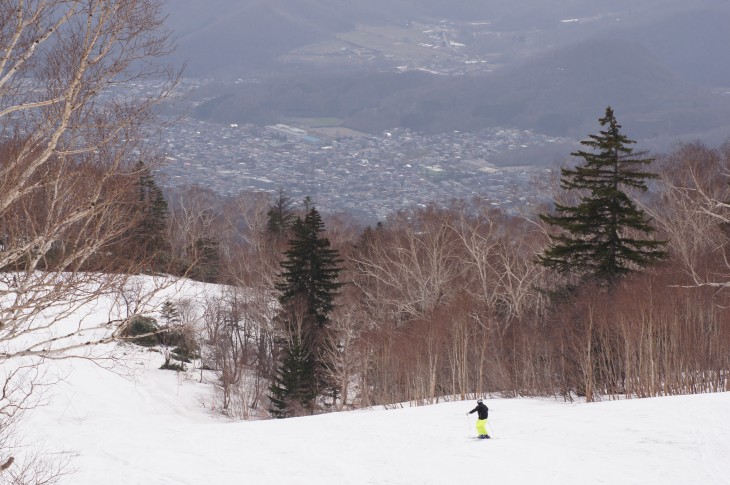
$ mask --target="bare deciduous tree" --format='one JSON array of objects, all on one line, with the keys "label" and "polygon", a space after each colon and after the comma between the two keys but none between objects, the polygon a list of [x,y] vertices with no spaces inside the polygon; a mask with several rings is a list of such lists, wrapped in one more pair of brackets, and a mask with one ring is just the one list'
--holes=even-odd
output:
[{"label": "bare deciduous tree", "polygon": [[[155,0],[1,0],[0,13],[0,365],[6,365],[11,358],[61,358],[67,351],[109,339],[108,335],[80,340],[83,325],[57,326],[89,301],[116,292],[126,280],[127,268],[123,268],[113,252],[139,221],[134,202],[135,163],[141,158],[153,158],[142,141],[153,134],[148,130],[153,114],[151,108],[168,94],[178,77],[168,69],[159,67],[154,60],[169,51],[168,33],[162,27],[161,5]],[[17,475],[32,473],[32,467],[23,472],[10,464],[5,472]],[[25,402],[21,396],[10,398],[11,402]],[[92,326],[103,327],[110,322],[94,322]]]},{"label": "bare deciduous tree", "polygon": [[[111,249],[135,226],[139,217],[132,209],[136,159],[147,154],[143,141],[152,116],[151,107],[165,97],[175,81],[167,70],[157,68],[151,61],[168,51],[167,33],[163,30],[159,4],[154,0],[7,0],[0,3],[0,106],[0,239],[1,297],[0,360],[19,355],[45,355],[61,353],[70,335],[53,335],[44,342],[19,347],[9,344],[30,332],[45,331],[84,302],[117,288],[124,279],[120,271],[105,271],[116,265]],[[137,92],[133,86],[143,82],[154,83],[156,94],[148,95],[149,84]],[[52,306],[59,308],[58,317],[48,318]]]},{"label": "bare deciduous tree", "polygon": [[326,381],[331,382],[335,393],[334,406],[338,411],[351,405],[355,399],[350,392],[355,386],[355,379],[361,371],[363,345],[361,335],[365,329],[366,315],[357,303],[358,294],[354,286],[347,286],[338,299],[338,304],[332,313],[321,358],[326,376]]},{"label": "bare deciduous tree", "polygon": [[[271,368],[271,344],[261,337],[269,332],[267,323],[273,318],[272,310],[268,315],[263,313],[256,299],[249,299],[251,291],[229,286],[223,293],[206,299],[203,317],[206,336],[202,351],[207,366],[213,368],[217,375],[217,382],[220,392],[222,411],[231,417],[240,418],[247,418],[259,408],[269,383]],[[267,346],[262,351],[262,345]]]},{"label": "bare deciduous tree", "polygon": [[409,222],[410,214],[399,214],[400,219],[392,221],[393,230],[385,230],[369,243],[366,251],[354,257],[360,277],[356,281],[365,295],[365,304],[388,309],[391,313],[391,318],[398,320],[428,317],[440,303],[447,301],[450,295],[454,293],[455,287],[452,283],[457,279],[462,268],[457,261],[457,240],[445,217],[433,207],[412,215],[415,221]]},{"label": "bare deciduous tree", "polygon": [[675,261],[679,263],[689,278],[689,284],[721,288],[727,286],[730,275],[730,261],[726,252],[728,234],[727,229],[730,225],[730,151],[727,145],[724,149],[712,150],[698,143],[682,145],[676,150],[660,159],[660,199],[645,203],[652,216],[671,241],[669,248]]}]

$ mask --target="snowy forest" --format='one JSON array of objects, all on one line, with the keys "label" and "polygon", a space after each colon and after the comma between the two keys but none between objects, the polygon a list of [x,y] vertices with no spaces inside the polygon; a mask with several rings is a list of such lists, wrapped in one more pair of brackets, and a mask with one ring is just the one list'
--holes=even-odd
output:
[{"label": "snowy forest", "polygon": [[[730,338],[726,311],[727,259],[728,146],[715,149],[689,143],[651,162],[650,190],[627,190],[634,208],[652,229],[650,239],[663,248],[650,264],[630,254],[616,275],[602,275],[595,265],[568,260],[567,268],[555,268],[541,260],[560,233],[549,222],[550,206],[541,214],[508,215],[472,199],[400,211],[372,228],[353,227],[344,214],[321,218],[310,200],[298,205],[284,195],[248,194],[225,200],[198,186],[170,196],[165,258],[190,269],[190,275],[226,285],[205,311],[205,330],[198,341],[208,354],[206,365],[219,370],[224,409],[235,415],[267,416],[272,380],[295,373],[293,367],[316,366],[317,383],[293,382],[292,414],[412,401],[431,404],[446,396],[466,397],[490,392],[516,396],[584,396],[589,400],[621,395],[642,397],[727,390]],[[580,200],[575,190],[556,190],[555,203],[570,206]],[[298,270],[317,272],[326,268],[337,271],[337,278],[299,277]],[[303,280],[322,287],[326,302],[310,302],[313,291]],[[624,226],[620,236],[637,242],[642,231]]]},{"label": "snowy forest", "polygon": [[[534,190],[546,193],[546,205],[528,213],[503,213],[480,199],[436,201],[425,207],[405,208],[372,227],[360,227],[346,214],[329,214],[312,199],[292,200],[283,186],[276,194],[257,192],[222,198],[210,187],[191,186],[165,192],[154,175],[163,158],[155,149],[155,106],[171,95],[181,75],[153,62],[171,48],[155,0],[78,2],[34,0],[12,9],[0,4],[0,380],[0,472],[16,473],[9,446],[21,412],[36,406],[33,396],[50,383],[43,380],[43,362],[77,356],[94,360],[93,349],[111,342],[128,342],[163,353],[165,369],[211,373],[218,389],[216,409],[229,417],[245,419],[282,418],[406,402],[425,404],[492,394],[594,400],[730,391],[730,320],[727,313],[730,279],[730,145],[711,147],[698,143],[680,143],[670,153],[645,153],[620,126],[621,112],[596,113],[596,126],[550,179],[536,180]],[[141,274],[151,281],[194,280],[216,287],[201,304],[176,295],[155,306],[158,289],[135,283]],[[118,311],[103,320],[68,323],[68,318],[101,298],[112,298]],[[115,89],[141,80],[160,79],[157,91],[141,94]]]}]

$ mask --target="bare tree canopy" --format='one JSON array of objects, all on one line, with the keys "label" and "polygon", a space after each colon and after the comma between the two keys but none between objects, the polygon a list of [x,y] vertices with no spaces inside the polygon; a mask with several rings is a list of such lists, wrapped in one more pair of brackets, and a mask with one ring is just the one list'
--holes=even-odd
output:
[{"label": "bare tree canopy", "polygon": [[[139,222],[140,213],[134,190],[141,160],[155,160],[144,144],[151,135],[152,107],[168,95],[177,82],[177,74],[155,62],[170,50],[158,0],[0,0],[0,361],[3,392],[0,396],[0,430],[9,434],[23,410],[34,406],[31,395],[42,380],[38,373],[40,359],[62,357],[67,351],[113,338],[116,333],[108,331],[80,339],[83,327],[104,328],[113,321],[59,323],[85,304],[104,295],[119,295],[128,275],[135,271],[123,254],[124,243]],[[4,473],[18,483],[54,483],[61,470],[31,457],[19,460],[12,456],[12,436],[3,434],[0,438],[0,461]],[[139,293],[126,308],[134,311],[150,296]],[[119,331],[130,315],[115,320]]]},{"label": "bare tree canopy", "polygon": [[141,159],[153,158],[144,145],[152,119],[152,107],[167,96],[176,82],[176,74],[156,64],[154,60],[169,51],[168,33],[163,29],[159,3],[155,0],[0,0],[0,302],[0,361],[18,355],[43,355],[65,346],[51,333],[53,340],[31,346],[10,345],[27,333],[52,327],[55,319],[37,319],[39,314],[53,305],[74,300],[74,306],[117,285],[126,268],[114,261],[127,233],[137,221],[134,205],[135,164]]}]

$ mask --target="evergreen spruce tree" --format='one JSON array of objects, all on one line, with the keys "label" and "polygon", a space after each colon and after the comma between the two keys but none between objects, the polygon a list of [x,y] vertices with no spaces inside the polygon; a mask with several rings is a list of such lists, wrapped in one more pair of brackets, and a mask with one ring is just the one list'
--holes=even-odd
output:
[{"label": "evergreen spruce tree", "polygon": [[[288,346],[283,349],[283,358],[279,372],[281,376],[272,384],[271,393],[273,414],[279,416],[287,414],[294,402],[302,409],[313,411],[313,400],[320,392],[324,385],[321,375],[322,364],[319,358],[321,354],[322,334],[333,306],[333,302],[341,285],[338,281],[341,260],[336,250],[330,247],[330,241],[322,235],[324,224],[319,213],[307,198],[304,205],[307,209],[304,219],[298,217],[292,225],[292,237],[289,242],[289,248],[285,253],[280,280],[276,287],[280,293],[279,300],[282,306],[282,311],[279,317],[287,331],[295,334],[288,337]],[[295,379],[296,386],[285,379]],[[278,406],[287,406],[288,412]],[[306,391],[294,390],[302,388]]]},{"label": "evergreen spruce tree", "polygon": [[140,221],[132,236],[133,252],[151,260],[153,264],[158,265],[164,261],[165,254],[169,252],[168,244],[165,234],[168,225],[169,207],[162,191],[156,183],[150,169],[140,160],[135,168],[139,174],[138,189],[138,204],[140,215]]},{"label": "evergreen spruce tree", "polygon": [[179,327],[181,320],[180,314],[176,306],[170,300],[166,300],[163,304],[160,313],[162,324],[162,332],[158,334],[158,339],[162,346],[162,352],[165,360],[162,366],[163,369],[177,369],[177,367],[171,364],[172,352],[170,347],[176,345],[180,341]]},{"label": "evergreen spruce tree", "polygon": [[206,282],[216,282],[220,273],[221,265],[221,258],[219,248],[219,242],[211,236],[202,236],[194,241],[192,251],[195,256],[194,263],[190,269],[189,276],[193,279]]},{"label": "evergreen spruce tree", "polygon": [[267,230],[268,234],[276,239],[283,238],[294,222],[296,218],[291,198],[286,195],[283,190],[280,189],[277,197],[271,205],[267,214],[268,219],[267,224]]},{"label": "evergreen spruce tree", "polygon": [[276,285],[280,293],[280,302],[284,305],[298,297],[303,297],[307,303],[306,314],[318,327],[324,327],[332,307],[333,300],[341,285],[337,280],[341,270],[339,265],[342,261],[336,250],[330,247],[330,241],[321,235],[324,230],[324,224],[317,209],[311,206],[303,219],[297,218],[292,227],[293,234],[289,244],[289,248],[285,253],[286,258],[281,264],[283,271],[280,276],[281,281]]},{"label": "evergreen spruce tree", "polygon": [[181,317],[176,305],[169,300],[166,300],[163,304],[160,311],[160,316],[164,326],[167,327],[173,327],[179,325],[181,322]]},{"label": "evergreen spruce tree", "polygon": [[580,201],[576,206],[555,205],[555,215],[540,215],[543,221],[562,230],[559,234],[551,236],[551,245],[539,258],[540,264],[566,273],[574,273],[596,279],[600,282],[611,284],[623,275],[666,258],[667,254],[663,249],[665,242],[648,238],[654,231],[649,219],[624,191],[627,187],[647,191],[646,180],[656,178],[656,174],[644,170],[653,160],[634,153],[630,145],[636,143],[621,132],[612,110],[609,106],[599,122],[604,129],[580,143],[592,151],[579,150],[571,155],[584,159],[585,163],[575,168],[561,170],[561,185],[563,189],[579,191]]},{"label": "evergreen spruce tree", "polygon": [[299,410],[311,413],[313,401],[316,396],[314,377],[315,362],[311,355],[306,349],[300,339],[296,338],[286,347],[280,368],[270,388],[270,414],[277,418],[285,418],[295,416]]}]

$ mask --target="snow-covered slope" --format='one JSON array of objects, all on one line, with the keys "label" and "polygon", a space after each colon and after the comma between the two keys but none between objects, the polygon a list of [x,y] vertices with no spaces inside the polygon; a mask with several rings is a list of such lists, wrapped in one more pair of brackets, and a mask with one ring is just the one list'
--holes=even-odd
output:
[{"label": "snow-covered slope", "polygon": [[474,417],[465,415],[474,405],[472,401],[385,410],[364,410],[284,420],[233,422],[219,416],[211,407],[215,404],[209,385],[158,368],[160,355],[126,345],[125,366],[112,372],[86,360],[64,361],[49,364],[65,379],[50,390],[48,405],[35,410],[23,427],[29,438],[43,439],[47,452],[68,452],[76,472],[64,480],[73,485],[190,484],[321,484],[460,484],[475,483],[530,484],[715,484],[730,483],[730,393],[594,403],[568,403],[546,399],[489,399],[491,440],[475,440]]}]

